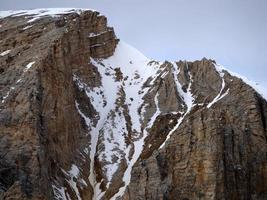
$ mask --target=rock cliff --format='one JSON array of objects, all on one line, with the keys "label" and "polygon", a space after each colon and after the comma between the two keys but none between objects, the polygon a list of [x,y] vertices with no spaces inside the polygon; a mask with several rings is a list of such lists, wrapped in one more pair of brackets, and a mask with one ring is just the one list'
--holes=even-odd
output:
[{"label": "rock cliff", "polygon": [[0,12],[0,77],[0,199],[32,199],[123,200],[157,199],[167,200],[206,199],[223,200],[248,199],[263,200],[267,198],[267,102],[256,90],[239,77],[228,71],[214,61],[204,58],[199,61],[161,62],[149,59],[133,48],[117,39],[113,29],[107,25],[107,18],[96,11],[73,9],[39,9],[26,11],[8,11]]}]

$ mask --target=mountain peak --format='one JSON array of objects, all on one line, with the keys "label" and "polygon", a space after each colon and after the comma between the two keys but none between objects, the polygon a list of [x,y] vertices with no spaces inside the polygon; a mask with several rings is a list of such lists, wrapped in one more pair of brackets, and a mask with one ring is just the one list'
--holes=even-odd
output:
[{"label": "mountain peak", "polygon": [[37,9],[28,11],[9,11],[0,13],[1,34],[0,51],[0,151],[2,155],[0,165],[0,196],[6,199],[110,199],[114,200],[157,199],[247,199],[267,199],[267,185],[264,180],[267,176],[266,169],[267,102],[256,90],[244,82],[245,78],[235,74],[206,58],[196,61],[160,62],[148,58],[134,48],[117,38],[112,27],[108,27],[106,17],[90,10],[60,9]]}]

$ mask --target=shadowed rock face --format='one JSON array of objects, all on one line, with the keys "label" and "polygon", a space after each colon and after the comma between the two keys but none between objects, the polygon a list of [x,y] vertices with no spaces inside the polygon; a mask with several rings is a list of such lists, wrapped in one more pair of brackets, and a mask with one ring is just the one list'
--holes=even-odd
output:
[{"label": "shadowed rock face", "polygon": [[[106,18],[95,11],[80,11],[72,10],[56,16],[44,15],[37,19],[38,15],[22,13],[0,19],[0,182],[0,199],[122,199],[126,200],[155,199],[169,200],[204,199],[244,199],[263,200],[267,198],[267,103],[255,90],[241,80],[219,67],[214,61],[205,59],[193,62],[180,61],[176,62],[159,62],[150,60],[118,40],[112,28],[108,27]],[[48,11],[38,11],[39,15]]]},{"label": "shadowed rock face", "polygon": [[[1,169],[0,179],[1,185],[1,196],[5,199],[51,199],[56,196],[52,190],[52,186],[56,188],[64,187],[71,198],[75,199],[76,195],[68,183],[69,178],[68,173],[73,164],[82,169],[79,176],[77,186],[83,199],[92,199],[92,189],[88,181],[90,159],[84,154],[83,150],[90,140],[85,123],[77,111],[75,104],[75,100],[82,103],[81,110],[85,110],[88,115],[95,117],[95,112],[83,91],[78,90],[73,81],[73,73],[79,74],[82,79],[92,85],[99,85],[100,78],[95,68],[88,63],[90,57],[107,57],[113,54],[117,41],[112,28],[107,27],[106,18],[97,12],[87,11],[80,14],[74,12],[55,18],[49,16],[43,17],[31,23],[26,23],[30,18],[20,17],[11,17],[0,19],[1,29],[0,35],[1,39],[0,52],[11,49],[10,53],[0,57],[0,65],[2,70],[0,76],[0,92],[2,99],[0,114],[0,145],[1,159],[0,163]],[[105,36],[88,38],[89,33],[105,32]],[[34,62],[31,68],[27,70],[27,64]],[[4,98],[8,92],[8,98]],[[98,47],[93,47],[97,43]]]}]

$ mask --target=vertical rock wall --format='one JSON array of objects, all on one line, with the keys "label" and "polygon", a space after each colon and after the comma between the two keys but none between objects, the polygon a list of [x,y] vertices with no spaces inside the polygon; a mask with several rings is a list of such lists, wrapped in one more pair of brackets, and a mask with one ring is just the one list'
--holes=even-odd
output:
[{"label": "vertical rock wall", "polygon": [[[1,68],[0,81],[0,91],[2,98],[0,105],[0,133],[1,171],[0,175],[1,183],[1,198],[8,199],[52,199],[55,194],[61,195],[63,190],[73,199],[78,199],[78,194],[71,186],[73,179],[74,168],[79,170],[79,177],[74,177],[77,187],[82,199],[92,199],[92,188],[88,181],[90,161],[84,151],[90,139],[85,121],[80,117],[74,102],[78,100],[80,105],[87,105],[73,81],[73,75],[78,74],[89,85],[100,84],[100,76],[94,72],[95,68],[89,64],[89,58],[104,58],[112,55],[118,41],[112,29],[108,27],[106,18],[93,11],[85,11],[79,14],[74,11],[58,17],[43,17],[31,23],[27,21],[34,16],[0,18],[1,28],[1,39],[0,52],[11,50],[8,54],[0,57]],[[30,68],[28,63],[33,63]]]},{"label": "vertical rock wall", "polygon": [[[229,89],[229,94],[225,96],[223,101],[219,101],[208,109],[206,104],[212,100],[220,89],[221,81],[213,66],[212,61],[204,60],[191,63],[187,63],[189,71],[193,79],[192,88],[193,94],[197,96],[195,103],[198,103],[184,119],[179,128],[175,130],[172,136],[163,148],[159,149],[157,144],[153,141],[157,142],[168,133],[172,126],[164,121],[174,120],[165,116],[159,116],[150,132],[145,148],[141,157],[134,167],[132,173],[132,178],[127,192],[124,196],[124,199],[159,199],[170,200],[175,199],[179,200],[198,199],[257,199],[262,200],[267,198],[266,169],[267,162],[266,155],[267,149],[266,112],[267,104],[265,100],[250,87],[239,79],[225,72],[224,79],[226,84],[225,89]],[[186,76],[181,74],[181,78],[186,85]],[[180,61],[178,65],[183,66],[186,64]],[[152,144],[150,149],[147,148],[149,143]]]}]

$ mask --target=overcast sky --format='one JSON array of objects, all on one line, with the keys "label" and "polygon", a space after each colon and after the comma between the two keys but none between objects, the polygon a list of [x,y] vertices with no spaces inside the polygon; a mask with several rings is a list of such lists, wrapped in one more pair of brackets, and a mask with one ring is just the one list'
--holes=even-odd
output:
[{"label": "overcast sky", "polygon": [[58,7],[71,7],[92,8],[98,10],[108,17],[109,24],[114,27],[118,37],[136,48],[148,57],[160,60],[193,60],[200,59],[204,57],[214,59],[219,63],[234,71],[246,76],[267,88],[267,0],[46,0],[0,0],[0,10]]}]

